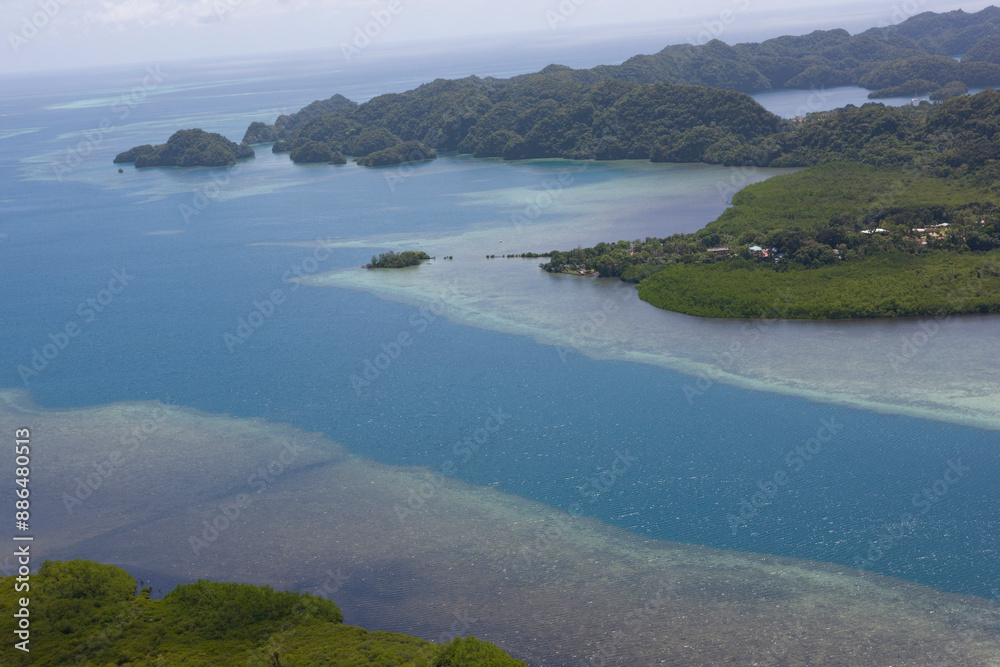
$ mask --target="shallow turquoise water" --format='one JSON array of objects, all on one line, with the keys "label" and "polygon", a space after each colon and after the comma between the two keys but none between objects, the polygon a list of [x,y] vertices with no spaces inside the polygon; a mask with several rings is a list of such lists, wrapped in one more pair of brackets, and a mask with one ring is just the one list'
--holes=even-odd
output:
[{"label": "shallow turquoise water", "polygon": [[[319,74],[288,81],[267,64],[232,73],[178,74],[121,117],[114,109],[143,70],[106,77],[19,81],[4,104],[0,157],[5,215],[0,225],[4,299],[0,307],[0,386],[28,387],[42,406],[67,407],[149,399],[286,423],[327,434],[357,454],[388,463],[437,467],[451,461],[459,478],[569,509],[578,502],[587,514],[650,537],[856,565],[950,590],[989,596],[999,573],[996,432],[711,382],[705,387],[692,375],[629,360],[629,327],[682,327],[676,318],[650,311],[627,290],[543,275],[519,259],[486,268],[484,254],[533,250],[696,230],[723,210],[734,171],[700,166],[545,161],[517,164],[449,157],[406,171],[296,166],[264,149],[237,170],[133,170],[118,174],[110,158],[133,144],[162,141],[174,129],[197,125],[238,138],[248,123],[334,92],[371,90],[375,85],[366,72],[349,72],[338,82]],[[290,283],[290,276],[345,275],[382,248],[425,245],[457,259],[421,267],[418,274],[454,282],[467,310],[454,312],[449,297],[389,290],[381,297],[358,289]],[[848,330],[816,327],[772,329],[786,367],[812,368],[810,346]],[[686,319],[683,337],[703,341],[702,357],[719,356],[734,330]],[[616,329],[572,299],[605,289],[622,309]],[[845,334],[882,345],[898,331],[899,323],[865,323]],[[864,373],[858,361],[858,368],[829,368],[829,381],[808,370],[811,386],[844,392],[845,376]],[[507,416],[473,451],[468,443],[487,423],[493,410]],[[978,320],[954,335],[997,337],[991,320]],[[920,361],[912,370],[932,390],[951,390]],[[678,333],[677,342],[654,340],[661,352],[694,355]],[[103,293],[116,270],[129,282],[117,295]],[[539,341],[560,328],[575,327],[558,347]],[[113,130],[90,140],[83,132],[113,118]],[[535,202],[540,209],[523,228],[511,221]],[[36,352],[53,352],[36,374],[27,373]],[[986,345],[968,352],[974,362],[992,354]],[[70,322],[81,330],[71,341],[60,336]],[[259,322],[243,340],[240,321]],[[474,315],[507,313],[501,324]],[[411,344],[394,348],[404,332]],[[316,254],[317,240],[332,248]]]}]

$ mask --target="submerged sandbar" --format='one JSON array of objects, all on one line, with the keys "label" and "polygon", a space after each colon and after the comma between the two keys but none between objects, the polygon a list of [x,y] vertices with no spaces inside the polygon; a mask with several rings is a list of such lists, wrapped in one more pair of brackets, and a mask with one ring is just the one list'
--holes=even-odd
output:
[{"label": "submerged sandbar", "polygon": [[966,665],[1000,665],[1000,610],[995,603],[829,564],[649,540],[552,507],[432,474],[427,469],[391,467],[353,456],[322,436],[259,420],[237,419],[154,403],[127,403],[72,410],[43,410],[31,404],[26,391],[0,392],[0,420],[8,429],[30,427],[36,453],[33,493],[39,555],[61,559],[85,557],[140,570],[153,585],[202,577],[257,583],[327,595],[350,610],[365,610],[346,622],[410,633],[435,640],[456,634],[475,634],[534,664],[751,664],[926,665],[944,661]]}]

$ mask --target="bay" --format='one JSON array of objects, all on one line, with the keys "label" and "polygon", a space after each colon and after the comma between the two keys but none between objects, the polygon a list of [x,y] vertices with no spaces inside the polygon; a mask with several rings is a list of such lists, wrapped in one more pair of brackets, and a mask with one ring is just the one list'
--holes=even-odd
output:
[{"label": "bay", "polygon": [[[366,460],[445,473],[473,486],[484,500],[503,493],[592,518],[643,537],[857,567],[958,593],[995,596],[997,503],[995,438],[1000,380],[992,362],[997,334],[995,318],[954,318],[946,322],[748,323],[699,320],[652,309],[620,282],[544,275],[532,260],[485,257],[696,230],[718,215],[739,186],[784,172],[624,162],[588,163],[548,160],[513,164],[451,155],[414,168],[302,167],[264,149],[237,170],[116,170],[113,154],[137,143],[161,141],[176,128],[199,125],[237,138],[248,123],[337,92],[360,98],[378,92],[377,69],[287,77],[291,62],[253,62],[194,68],[150,89],[140,102],[130,91],[150,73],[142,66],[114,75],[18,79],[4,102],[0,159],[5,215],[0,227],[3,285],[0,385],[30,390],[33,401],[51,411],[150,400],[319,432]],[[413,270],[369,273],[356,268],[379,250],[424,248],[439,259]],[[86,504],[87,513],[107,513],[162,500],[106,497]],[[69,491],[91,471],[86,460],[51,486]],[[132,563],[155,560],[154,548],[133,545],[118,556]],[[421,482],[382,499],[406,510]],[[105,547],[79,541],[59,553],[97,556]],[[433,73],[396,76],[390,88],[449,72],[439,64]],[[61,337],[72,322],[80,334]],[[93,134],[107,118],[113,129]],[[902,356],[907,342],[920,354]]]}]

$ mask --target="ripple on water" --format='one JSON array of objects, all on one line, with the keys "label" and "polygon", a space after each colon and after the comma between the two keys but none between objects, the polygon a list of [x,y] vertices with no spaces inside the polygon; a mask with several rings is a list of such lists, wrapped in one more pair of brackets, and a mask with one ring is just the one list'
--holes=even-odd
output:
[{"label": "ripple on water", "polygon": [[[141,571],[149,581],[187,581],[202,577],[296,588],[330,596],[344,607],[348,622],[440,639],[455,633],[480,635],[535,664],[571,665],[590,659],[595,664],[758,664],[924,665],[946,660],[968,665],[1000,665],[1000,614],[993,603],[832,565],[650,540],[533,502],[429,474],[429,470],[386,466],[349,455],[322,436],[259,420],[235,419],[157,403],[126,403],[75,410],[42,410],[32,405],[22,390],[0,392],[0,420],[6,429],[28,425],[33,433],[38,548],[46,558],[92,558]],[[117,453],[118,462],[69,514],[64,498]],[[416,488],[424,489],[422,503],[406,506]]]}]

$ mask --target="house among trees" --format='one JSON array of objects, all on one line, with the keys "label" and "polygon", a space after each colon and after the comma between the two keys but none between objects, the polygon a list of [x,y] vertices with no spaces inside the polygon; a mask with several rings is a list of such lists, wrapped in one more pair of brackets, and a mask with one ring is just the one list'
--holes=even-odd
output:
[{"label": "house among trees", "polygon": [[708,248],[707,251],[709,253],[716,256],[729,256],[731,250],[727,247],[719,247],[715,248]]}]

